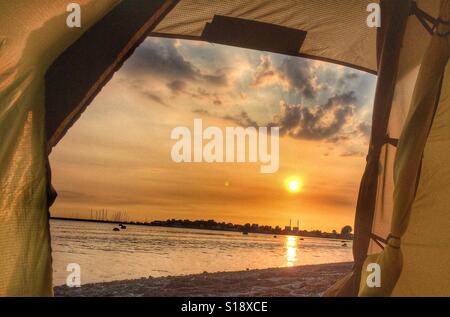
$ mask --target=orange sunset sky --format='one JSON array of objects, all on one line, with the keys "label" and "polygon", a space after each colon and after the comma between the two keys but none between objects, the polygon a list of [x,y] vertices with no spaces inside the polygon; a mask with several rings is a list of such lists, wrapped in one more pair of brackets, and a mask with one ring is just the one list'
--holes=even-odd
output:
[{"label": "orange sunset sky", "polygon": [[[292,219],[294,224],[299,218],[301,229],[338,230],[345,225],[353,225],[358,187],[365,163],[370,127],[372,106],[376,77],[350,68],[311,60],[200,42],[155,38],[148,38],[100,93],[82,116],[53,151],[50,157],[53,184],[59,195],[51,210],[52,216],[70,216],[89,217],[91,209],[126,210],[130,220],[205,219],[237,223],[257,223],[261,225],[284,226]],[[263,174],[259,173],[260,163],[173,163],[170,153],[175,141],[170,138],[171,130],[178,126],[193,127],[194,118],[203,118],[203,126],[232,127],[255,127],[273,125],[280,127],[280,168],[276,174]],[[289,192],[286,187],[286,180],[293,177],[299,179],[303,185],[299,192]]]}]

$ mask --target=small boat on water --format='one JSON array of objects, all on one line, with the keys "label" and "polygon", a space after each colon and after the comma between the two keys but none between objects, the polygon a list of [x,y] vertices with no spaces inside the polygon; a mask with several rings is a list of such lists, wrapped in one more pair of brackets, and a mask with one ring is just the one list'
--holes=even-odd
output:
[{"label": "small boat on water", "polygon": [[114,230],[112,231],[120,231],[120,229],[116,227],[112,229]]},{"label": "small boat on water", "polygon": [[120,224],[119,223],[119,227],[122,229],[126,229],[127,228],[126,225]]},{"label": "small boat on water", "polygon": [[247,231],[243,231],[242,234],[244,235],[248,235],[248,232]]},{"label": "small boat on water", "polygon": [[304,240],[304,238],[300,238],[299,240]]},{"label": "small boat on water", "polygon": [[345,243],[344,243],[340,246],[345,247],[348,245]]}]

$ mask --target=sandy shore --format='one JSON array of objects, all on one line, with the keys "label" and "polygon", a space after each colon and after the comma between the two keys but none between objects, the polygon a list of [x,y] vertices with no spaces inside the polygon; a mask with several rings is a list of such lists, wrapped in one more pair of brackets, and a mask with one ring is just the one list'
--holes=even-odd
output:
[{"label": "sandy shore", "polygon": [[73,297],[82,296],[102,297],[117,296],[154,296],[159,297],[172,296],[176,297],[191,296],[234,296],[238,297],[253,296],[320,296],[325,290],[351,270],[352,263],[330,264],[302,266],[287,268],[278,268],[232,272],[206,273],[194,275],[161,277],[157,278],[145,278],[134,280],[115,281],[106,283],[86,284],[79,288],[69,288],[65,286],[55,287],[55,296],[69,296]]}]

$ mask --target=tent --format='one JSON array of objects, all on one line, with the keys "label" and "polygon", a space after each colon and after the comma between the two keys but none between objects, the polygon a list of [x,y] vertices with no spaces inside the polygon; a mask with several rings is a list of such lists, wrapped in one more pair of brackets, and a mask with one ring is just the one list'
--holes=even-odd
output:
[{"label": "tent", "polygon": [[[200,0],[78,0],[82,15],[82,28],[68,28],[66,23],[69,0],[17,0],[0,2],[0,253],[0,296],[52,296],[52,273],[49,225],[49,207],[54,199],[48,156],[51,150],[132,52],[147,36],[159,36],[212,42],[317,59],[352,67],[378,75],[370,145],[367,157],[367,165],[361,181],[355,220],[354,270],[325,293],[330,296],[371,296],[450,295],[450,273],[447,266],[450,261],[449,201],[450,183],[450,162],[446,157],[450,148],[450,68],[447,64],[450,52],[450,0]],[[367,26],[368,8],[369,3],[379,3],[381,10],[381,28]],[[369,263],[378,263],[381,269],[381,287],[370,287],[366,280],[370,277]]]}]

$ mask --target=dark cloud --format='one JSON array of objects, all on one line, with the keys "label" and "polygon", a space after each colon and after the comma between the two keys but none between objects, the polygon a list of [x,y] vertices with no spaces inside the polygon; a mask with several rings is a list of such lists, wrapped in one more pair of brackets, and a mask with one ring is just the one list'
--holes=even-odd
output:
[{"label": "dark cloud", "polygon": [[322,140],[336,137],[347,122],[355,113],[355,105],[357,100],[352,91],[348,93],[334,96],[328,99],[327,103],[323,105],[314,107],[310,107],[302,105],[293,105],[283,104],[281,111],[276,117],[274,122],[269,125],[273,126],[279,126],[281,135],[288,135],[294,138],[301,139],[318,140]]},{"label": "dark cloud", "polygon": [[243,111],[238,115],[227,115],[223,117],[223,119],[231,121],[240,126],[245,127],[258,127],[258,123],[255,120],[251,119],[247,112]]},{"label": "dark cloud", "polygon": [[169,107],[169,105],[165,102],[164,101],[158,94],[153,93],[149,91],[142,91],[141,94],[152,101],[153,101],[157,103],[166,107]]},{"label": "dark cloud", "polygon": [[227,84],[227,77],[224,73],[218,72],[216,74],[210,75],[205,74],[201,75],[202,79],[207,82],[214,85],[221,86],[226,86]]},{"label": "dark cloud", "polygon": [[330,82],[329,84],[333,84],[334,85],[336,90],[339,91],[347,91],[353,88],[353,89],[357,89],[359,92],[359,88],[360,87],[354,86],[360,84],[358,80],[359,80],[360,76],[358,73],[354,72],[345,72],[344,74],[340,75],[335,83]]},{"label": "dark cloud", "polygon": [[137,74],[159,76],[174,81],[188,80],[195,81],[203,81],[213,85],[227,85],[227,76],[220,72],[213,74],[205,74],[197,67],[183,57],[178,50],[175,41],[166,39],[149,39],[142,44],[124,66],[124,70],[133,74]]},{"label": "dark cloud", "polygon": [[185,89],[187,85],[185,81],[179,80],[175,80],[168,83],[167,86],[173,93],[177,93],[181,92]]},{"label": "dark cloud", "polygon": [[339,77],[338,81],[338,85],[340,86],[344,86],[345,85],[349,82],[353,81],[359,78],[360,76],[360,75],[354,72],[350,72],[352,73],[346,73]]},{"label": "dark cloud", "polygon": [[216,92],[210,92],[203,88],[199,87],[198,87],[196,92],[188,94],[191,96],[191,97],[207,101],[211,103],[216,106],[220,106],[223,105],[223,102],[220,94]]},{"label": "dark cloud", "polygon": [[[350,141],[355,137],[364,136],[370,129],[370,125],[364,122],[359,123],[356,128],[353,128],[357,110],[355,105],[359,102],[352,91],[344,94],[333,96],[324,104],[319,106],[311,106],[282,104],[280,112],[275,116],[273,121],[263,125],[257,123],[247,112],[243,111],[236,115],[226,115],[221,118],[231,121],[236,124],[243,127],[257,127],[264,126],[280,128],[280,135],[287,135],[296,139],[324,141],[331,143],[340,143]],[[342,155],[359,156],[366,155],[361,152],[347,152]]]},{"label": "dark cloud", "polygon": [[260,64],[257,66],[253,75],[254,79],[253,80],[252,86],[258,86],[263,85],[275,79],[278,79],[287,83],[289,89],[301,94],[308,99],[314,99],[317,92],[316,91],[313,84],[314,83],[315,77],[309,60],[293,57],[285,57],[278,66],[272,64],[271,58],[267,55],[263,55],[261,58]]},{"label": "dark cloud", "polygon": [[352,80],[357,79],[361,76],[357,73],[351,72],[353,73],[346,73],[344,76],[345,79],[348,80]]},{"label": "dark cloud", "polygon": [[336,143],[348,141],[350,139],[349,135],[338,135],[331,137],[327,139],[326,138],[326,142],[331,143]]},{"label": "dark cloud", "polygon": [[357,127],[357,131],[362,135],[367,138],[371,137],[370,136],[372,127],[371,124],[370,124],[366,122],[361,122]]},{"label": "dark cloud", "polygon": [[135,90],[143,96],[151,101],[155,102],[166,107],[170,106],[161,98],[159,93],[148,90],[142,82],[138,80],[130,82],[125,82],[129,87]]},{"label": "dark cloud", "polygon": [[311,69],[310,63],[308,60],[291,57],[287,57],[280,66],[278,70],[283,78],[287,81],[291,89],[293,89],[303,94],[306,98],[310,99],[314,99],[316,91],[313,85],[314,75]]},{"label": "dark cloud", "polygon": [[148,74],[161,75],[169,77],[177,77],[185,79],[194,79],[198,73],[198,70],[180,54],[175,46],[175,41],[161,40],[158,39],[152,40],[146,41],[138,48],[123,68],[128,72]]}]

